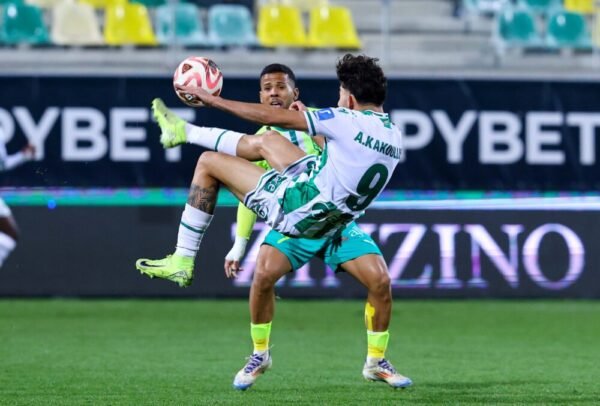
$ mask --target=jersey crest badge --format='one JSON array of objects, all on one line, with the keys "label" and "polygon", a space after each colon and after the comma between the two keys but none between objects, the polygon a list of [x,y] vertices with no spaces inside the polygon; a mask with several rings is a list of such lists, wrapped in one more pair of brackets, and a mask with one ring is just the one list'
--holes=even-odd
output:
[{"label": "jersey crest badge", "polygon": [[318,117],[319,120],[322,121],[334,118],[334,114],[331,108],[326,108],[328,109],[322,109],[317,111],[316,113]]}]

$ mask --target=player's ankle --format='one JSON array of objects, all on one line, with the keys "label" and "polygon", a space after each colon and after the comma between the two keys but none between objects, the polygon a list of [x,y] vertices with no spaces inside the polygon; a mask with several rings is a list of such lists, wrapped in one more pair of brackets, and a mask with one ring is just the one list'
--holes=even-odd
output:
[{"label": "player's ankle", "polygon": [[257,355],[262,356],[268,355],[268,349],[263,349],[259,350],[255,349],[253,350],[253,354]]},{"label": "player's ankle", "polygon": [[367,356],[366,361],[367,364],[370,365],[375,365],[379,363],[380,361],[384,359],[383,357],[379,357]]}]

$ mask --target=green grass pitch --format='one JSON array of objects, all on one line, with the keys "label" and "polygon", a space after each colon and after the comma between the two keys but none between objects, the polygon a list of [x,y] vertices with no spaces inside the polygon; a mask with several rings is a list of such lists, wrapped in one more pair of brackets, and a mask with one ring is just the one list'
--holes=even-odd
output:
[{"label": "green grass pitch", "polygon": [[414,386],[405,390],[393,390],[384,384],[364,381],[361,375],[366,346],[362,301],[297,301],[279,300],[272,335],[273,368],[246,392],[235,391],[231,385],[233,377],[251,351],[247,305],[246,301],[133,300],[0,300],[0,404],[40,405],[159,404],[185,405],[356,404],[591,404],[600,402],[600,302],[570,301],[395,301],[388,357],[401,372],[413,379]]}]

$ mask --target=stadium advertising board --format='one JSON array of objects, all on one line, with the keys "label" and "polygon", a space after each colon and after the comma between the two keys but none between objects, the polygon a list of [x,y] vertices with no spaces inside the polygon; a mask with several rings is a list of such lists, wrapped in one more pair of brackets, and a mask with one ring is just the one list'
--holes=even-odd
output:
[{"label": "stadium advertising board", "polygon": [[[395,296],[408,298],[443,297],[549,297],[600,298],[600,254],[596,247],[600,238],[597,211],[501,210],[426,210],[372,209],[358,223],[379,245],[389,266]],[[199,253],[194,283],[190,288],[181,289],[166,281],[148,279],[135,271],[134,262],[139,257],[165,255],[173,250],[181,209],[173,207],[107,207],[103,208],[61,207],[51,210],[41,207],[18,207],[14,210],[20,221],[24,236],[20,245],[3,270],[0,280],[0,296],[37,295],[64,296],[147,296],[246,297],[255,267],[254,259],[267,230],[262,222],[257,224],[243,264],[243,272],[234,281],[224,278],[223,260],[232,243],[236,208],[219,208]],[[317,260],[282,278],[276,290],[281,297],[364,297],[364,289],[347,274],[336,274]],[[53,231],[56,238],[48,239],[47,232],[35,233],[40,228]]]},{"label": "stadium advertising board", "polygon": [[[390,187],[407,189],[594,190],[600,188],[596,135],[600,126],[600,112],[597,101],[600,83],[527,81],[431,80],[391,79],[386,107],[396,124],[405,131],[405,160],[391,182]],[[171,78],[51,77],[1,77],[0,130],[11,151],[20,148],[27,140],[37,146],[38,160],[33,166],[24,167],[3,178],[3,185],[26,186],[119,187],[186,186],[200,149],[193,147],[163,151],[157,141],[158,130],[151,120],[149,105],[152,98],[159,96],[172,106],[182,105],[172,91]],[[312,106],[332,106],[337,102],[337,82],[332,79],[300,79],[301,99]],[[187,119],[209,126],[226,127],[237,131],[254,132],[258,127],[213,110],[184,108],[177,110]],[[257,80],[225,78],[223,96],[249,101],[258,101]]]}]

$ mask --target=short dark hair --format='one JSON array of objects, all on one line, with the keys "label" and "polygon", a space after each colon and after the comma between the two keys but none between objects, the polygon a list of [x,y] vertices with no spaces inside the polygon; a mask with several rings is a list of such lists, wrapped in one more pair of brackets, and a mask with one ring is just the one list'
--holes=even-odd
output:
[{"label": "short dark hair", "polygon": [[282,73],[287,74],[289,79],[296,83],[296,78],[294,73],[291,68],[285,65],[276,63],[275,64],[271,64],[264,67],[260,75],[260,79],[261,78],[265,75],[271,73]]},{"label": "short dark hair", "polygon": [[360,104],[374,104],[378,106],[382,105],[385,100],[387,91],[387,80],[381,68],[377,63],[379,59],[369,57],[365,55],[359,55],[345,54],[338,62],[336,66],[337,75],[342,87],[350,92]]}]

